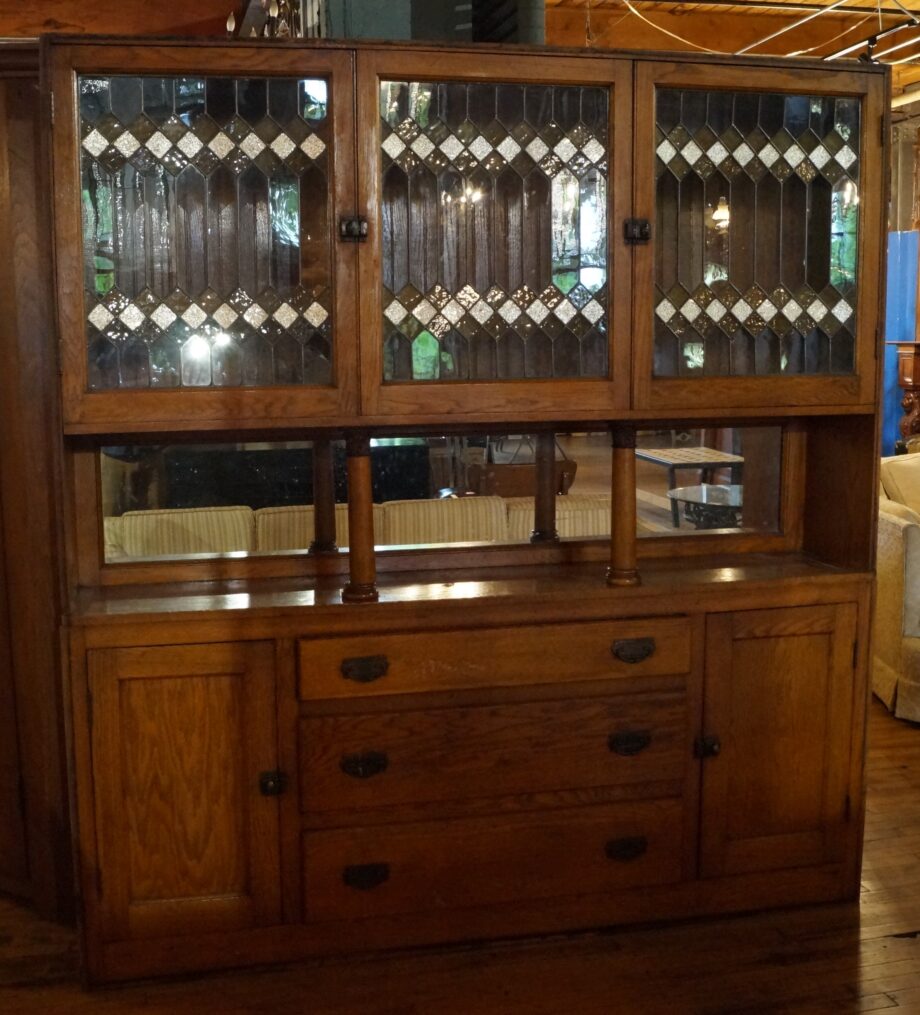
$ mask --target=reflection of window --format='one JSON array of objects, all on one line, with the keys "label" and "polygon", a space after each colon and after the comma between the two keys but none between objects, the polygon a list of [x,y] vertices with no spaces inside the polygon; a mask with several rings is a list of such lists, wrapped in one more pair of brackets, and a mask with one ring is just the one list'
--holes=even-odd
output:
[{"label": "reflection of window", "polygon": [[554,285],[567,294],[579,282],[592,292],[602,287],[606,276],[606,180],[596,169],[591,169],[579,180],[571,171],[563,170],[554,177],[552,187],[552,256]]},{"label": "reflection of window", "polygon": [[832,197],[831,218],[831,284],[839,289],[844,289],[855,285],[857,257],[858,208],[859,200],[858,189],[851,179],[843,179],[835,185]]},{"label": "reflection of window", "polygon": [[306,120],[315,123],[324,119],[327,115],[328,93],[328,86],[326,81],[321,79],[300,80],[300,98],[301,114]]},{"label": "reflection of window", "polygon": [[272,230],[277,241],[293,247],[299,247],[300,230],[299,186],[296,178],[275,178],[270,179],[270,202]]},{"label": "reflection of window", "polygon": [[114,268],[112,191],[109,187],[98,185],[101,169],[97,166],[93,166],[90,172],[84,174],[85,186],[82,193],[84,240],[84,249],[92,252],[94,275],[91,288],[98,295],[105,295],[115,285]]}]

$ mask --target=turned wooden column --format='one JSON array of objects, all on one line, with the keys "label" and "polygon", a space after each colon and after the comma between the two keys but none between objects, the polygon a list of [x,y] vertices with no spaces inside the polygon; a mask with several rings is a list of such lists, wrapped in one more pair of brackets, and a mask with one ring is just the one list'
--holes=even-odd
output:
[{"label": "turned wooden column", "polygon": [[557,486],[555,462],[555,433],[538,433],[536,440],[535,459],[536,463],[535,514],[534,528],[530,538],[530,543],[558,542],[559,538],[556,526],[556,492]]},{"label": "turned wooden column", "polygon": [[636,437],[634,428],[617,426],[611,429],[612,445],[611,523],[610,564],[607,571],[607,585],[612,586],[633,586],[641,583],[637,568],[636,547],[636,528],[637,520],[636,497]]},{"label": "turned wooden column", "polygon": [[314,439],[312,449],[314,524],[314,538],[309,548],[310,554],[329,554],[337,552],[336,535],[334,469],[333,444],[330,439],[324,437]]},{"label": "turned wooden column", "polygon": [[376,601],[378,597],[374,548],[373,504],[369,437],[363,435],[352,435],[346,441],[348,492],[349,555],[350,580],[342,592],[342,601],[349,603],[363,603]]},{"label": "turned wooden column", "polygon": [[[903,392],[901,407],[904,414],[899,421],[899,429],[902,442],[920,433],[920,342],[893,342],[897,349],[898,357],[898,384]],[[918,307],[918,325],[920,325],[920,307]]]}]

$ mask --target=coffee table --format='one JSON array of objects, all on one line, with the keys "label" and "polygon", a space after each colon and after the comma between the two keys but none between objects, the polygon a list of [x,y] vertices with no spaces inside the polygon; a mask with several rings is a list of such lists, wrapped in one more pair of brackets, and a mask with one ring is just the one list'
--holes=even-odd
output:
[{"label": "coffee table", "polygon": [[[667,468],[669,493],[677,486],[676,471],[686,469],[694,469],[700,472],[699,479],[701,484],[711,483],[716,470],[728,467],[731,471],[731,485],[740,485],[744,460],[742,456],[703,446],[698,447],[664,448],[640,448],[636,450],[637,459]],[[672,499],[672,521],[675,528],[680,526],[679,505],[676,499]]]},{"label": "coffee table", "polygon": [[741,526],[741,511],[743,504],[743,486],[736,485],[702,484],[668,490],[668,496],[672,503],[672,509],[678,510],[678,528],[679,526],[679,504],[684,503],[685,517],[698,529],[736,528]]}]

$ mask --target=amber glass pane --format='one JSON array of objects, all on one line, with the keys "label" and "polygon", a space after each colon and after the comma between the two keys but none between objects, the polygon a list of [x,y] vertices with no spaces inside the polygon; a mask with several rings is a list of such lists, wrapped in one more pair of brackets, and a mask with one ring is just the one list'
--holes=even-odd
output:
[{"label": "amber glass pane", "polygon": [[846,374],[854,370],[860,134],[859,100],[854,98],[741,92],[659,89],[656,97],[657,155],[655,352],[654,373],[662,377]]},{"label": "amber glass pane", "polygon": [[481,83],[383,81],[380,85],[384,379],[388,381],[506,380],[527,378],[600,377],[608,375],[607,253],[608,95],[606,89]]},{"label": "amber glass pane", "polygon": [[332,278],[329,221],[329,145],[331,141],[328,82],[322,79],[118,78],[83,77],[79,80],[85,297],[89,385],[90,389],[212,387],[295,384],[323,385],[331,383]]}]

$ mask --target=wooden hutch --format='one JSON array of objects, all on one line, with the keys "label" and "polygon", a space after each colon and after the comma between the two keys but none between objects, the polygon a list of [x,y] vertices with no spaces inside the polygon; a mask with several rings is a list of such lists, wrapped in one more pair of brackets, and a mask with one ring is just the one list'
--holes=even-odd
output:
[{"label": "wooden hutch", "polygon": [[[882,297],[887,76],[877,66],[589,52],[410,45],[213,43],[51,39],[43,55],[53,108],[53,199],[71,600],[65,622],[76,850],[86,970],[94,982],[351,951],[547,932],[856,897],[863,821],[863,759],[876,500],[878,354]],[[114,561],[104,552],[100,449],[113,445],[312,440],[315,538],[302,552]],[[536,491],[531,542],[383,549],[375,532],[368,443],[376,436],[535,433]],[[781,427],[776,526],[636,539],[636,432],[638,428]],[[557,538],[553,433],[610,428],[610,538]],[[330,441],[347,442],[348,551],[337,550]]]}]

